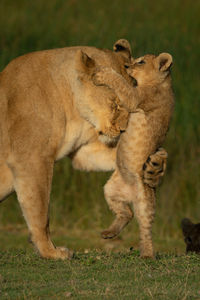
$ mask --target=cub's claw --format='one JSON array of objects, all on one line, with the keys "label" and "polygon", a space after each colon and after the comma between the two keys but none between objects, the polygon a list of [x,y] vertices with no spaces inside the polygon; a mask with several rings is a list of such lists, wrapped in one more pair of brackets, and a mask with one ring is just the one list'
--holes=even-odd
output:
[{"label": "cub's claw", "polygon": [[159,148],[158,151],[151,155],[149,157],[146,162],[143,166],[144,174],[144,183],[148,184],[149,186],[153,188],[157,186],[160,182],[165,172],[167,160],[167,155],[168,157],[166,150],[162,148]]}]

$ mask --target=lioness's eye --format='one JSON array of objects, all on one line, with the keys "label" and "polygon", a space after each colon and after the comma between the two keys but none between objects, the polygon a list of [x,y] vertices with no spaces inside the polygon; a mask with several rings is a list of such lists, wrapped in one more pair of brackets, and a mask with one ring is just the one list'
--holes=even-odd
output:
[{"label": "lioness's eye", "polygon": [[130,67],[128,66],[130,65],[126,64],[123,66],[127,69]]},{"label": "lioness's eye", "polygon": [[137,64],[141,65],[146,63],[144,62],[146,61],[142,60],[137,63]]}]

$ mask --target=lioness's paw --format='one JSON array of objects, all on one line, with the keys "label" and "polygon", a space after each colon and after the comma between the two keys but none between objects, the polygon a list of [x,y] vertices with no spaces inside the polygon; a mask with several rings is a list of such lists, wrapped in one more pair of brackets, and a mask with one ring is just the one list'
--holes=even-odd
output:
[{"label": "lioness's paw", "polygon": [[54,249],[49,250],[51,251],[46,251],[43,253],[41,253],[41,255],[43,258],[54,259],[63,259],[61,260],[68,259],[72,259],[74,254],[73,251],[68,249],[64,247],[57,247]]},{"label": "lioness's paw", "polygon": [[58,257],[56,258],[60,259],[58,258],[63,259],[72,259],[74,255],[74,252],[71,250],[67,248],[63,247],[56,247],[57,255]]},{"label": "lioness's paw", "polygon": [[167,159],[167,155],[168,157],[166,150],[162,148],[159,148],[158,151],[151,155],[149,157],[143,167],[144,173],[144,183],[148,184],[151,187],[155,187],[159,184],[161,180],[164,175],[166,167]]}]

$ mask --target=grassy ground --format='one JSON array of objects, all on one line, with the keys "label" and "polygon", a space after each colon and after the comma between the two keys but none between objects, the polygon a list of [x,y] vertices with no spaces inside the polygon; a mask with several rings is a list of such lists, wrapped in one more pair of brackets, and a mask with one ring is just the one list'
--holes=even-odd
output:
[{"label": "grassy ground", "polygon": [[[133,44],[134,56],[150,53],[170,52],[174,57],[173,78],[176,103],[174,116],[165,146],[169,154],[168,167],[164,182],[158,190],[157,212],[154,228],[154,244],[157,251],[184,254],[184,245],[180,228],[180,222],[183,217],[190,217],[196,222],[200,220],[200,190],[199,186],[200,174],[200,129],[199,116],[200,106],[199,99],[200,65],[199,61],[200,41],[200,1],[180,0],[139,0],[114,1],[100,0],[53,0],[49,1],[41,0],[30,1],[22,0],[0,0],[0,71],[13,58],[31,51],[75,45],[87,45],[110,48],[117,39],[126,38]],[[55,298],[61,299],[67,297],[64,293],[69,292],[75,298],[132,299],[200,299],[199,288],[197,284],[199,269],[199,258],[194,256],[188,257],[184,256],[164,255],[154,262],[139,261],[136,252],[127,255],[126,251],[132,246],[137,249],[138,243],[138,233],[136,224],[132,222],[115,242],[102,242],[98,233],[111,222],[112,217],[104,200],[102,188],[110,174],[96,173],[85,174],[72,169],[69,159],[65,159],[55,165],[51,204],[51,225],[54,241],[58,244],[64,244],[81,252],[73,262],[46,262],[33,255],[27,242],[27,232],[15,195],[9,198],[0,206],[0,245],[1,253],[0,289],[2,294],[1,299],[10,299]],[[81,254],[85,248],[121,251],[125,254],[112,254],[108,256],[102,253]],[[29,253],[23,253],[21,249],[26,248]]]},{"label": "grassy ground", "polygon": [[86,253],[77,253],[75,257],[72,261],[47,261],[40,258],[31,252],[11,250],[7,252],[0,253],[0,279],[1,299],[11,299],[16,300],[29,299],[64,299],[68,298],[75,299],[136,299],[140,300],[145,299],[167,299],[171,300],[176,299],[200,299],[200,257],[196,255],[186,256],[178,256],[173,254],[161,255],[157,255],[156,260],[141,260],[137,251],[128,251],[125,253],[114,253],[111,255],[105,252],[93,251]]}]

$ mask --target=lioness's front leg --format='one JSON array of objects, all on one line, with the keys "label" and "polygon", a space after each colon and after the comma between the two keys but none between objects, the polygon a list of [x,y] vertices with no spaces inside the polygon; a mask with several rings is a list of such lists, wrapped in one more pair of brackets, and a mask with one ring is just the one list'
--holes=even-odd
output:
[{"label": "lioness's front leg", "polygon": [[[111,171],[115,170],[116,166],[116,155],[117,147],[110,147],[98,141],[84,145],[77,151],[71,155],[72,163],[73,167],[76,169],[88,171]],[[148,184],[151,187],[156,187],[159,183],[164,175],[166,167],[167,157],[167,153],[165,149],[159,147],[158,151],[153,154],[149,157],[144,165],[144,173],[143,177],[144,183]]]},{"label": "lioness's front leg", "polygon": [[11,163],[11,168],[13,172],[14,178],[14,185],[17,195],[19,203],[31,234],[31,239],[34,244],[42,257],[46,258],[63,259],[72,257],[72,252],[62,247],[57,248],[53,244],[50,239],[48,215],[48,211],[51,185],[53,169],[53,161],[43,158],[39,156],[33,156],[30,160],[26,161],[20,161],[20,164],[16,162]]},{"label": "lioness's front leg", "polygon": [[116,165],[116,147],[109,147],[97,140],[97,141],[84,145],[77,151],[71,155],[72,163],[73,167],[76,169],[88,171],[111,171],[115,169]]}]

